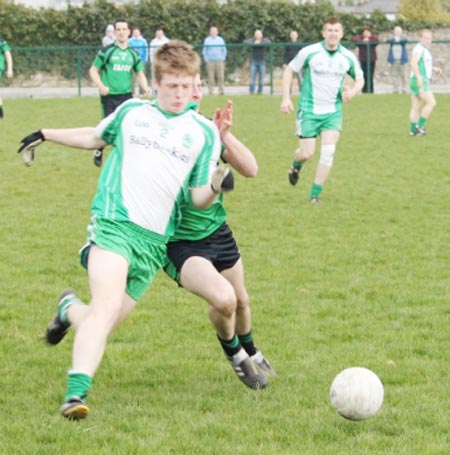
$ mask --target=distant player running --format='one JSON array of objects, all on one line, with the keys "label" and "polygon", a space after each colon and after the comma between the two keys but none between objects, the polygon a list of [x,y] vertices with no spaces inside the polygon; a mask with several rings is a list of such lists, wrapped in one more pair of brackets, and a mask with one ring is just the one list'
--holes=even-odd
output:
[{"label": "distant player running", "polygon": [[[295,157],[289,172],[289,180],[292,185],[296,185],[299,178],[299,173],[304,163],[314,155],[317,135],[321,140],[321,147],[320,158],[315,177],[310,193],[310,203],[317,203],[324,184],[331,170],[337,143],[342,129],[342,102],[350,101],[362,88],[364,84],[363,74],[355,55],[347,49],[340,45],[343,34],[343,26],[338,18],[333,17],[326,20],[322,28],[323,41],[303,48],[284,70],[282,82],[283,96],[280,111],[287,114],[293,111],[290,90],[293,74],[304,71],[304,77],[297,112],[296,124],[299,141],[299,146],[295,152]],[[349,89],[344,88],[344,80],[347,74],[355,80],[353,88]]]},{"label": "distant player running", "polygon": [[[0,79],[2,79],[5,73],[7,78],[13,78],[13,61],[9,46],[6,41],[4,41],[0,36]],[[0,119],[4,117],[3,104],[2,98],[0,96]]]},{"label": "distant player running", "polygon": [[410,124],[410,136],[421,136],[426,135],[425,124],[436,105],[436,101],[430,87],[430,81],[434,70],[439,76],[442,72],[441,68],[433,66],[432,56],[429,50],[432,43],[432,31],[425,29],[420,32],[420,42],[414,47],[410,61],[411,68],[410,83],[411,97]]}]

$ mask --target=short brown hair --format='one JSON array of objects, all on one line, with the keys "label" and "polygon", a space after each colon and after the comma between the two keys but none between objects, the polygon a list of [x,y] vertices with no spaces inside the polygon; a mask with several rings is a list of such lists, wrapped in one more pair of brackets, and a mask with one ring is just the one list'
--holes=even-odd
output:
[{"label": "short brown hair", "polygon": [[200,72],[200,57],[188,43],[180,40],[171,40],[159,48],[156,52],[154,58],[154,80],[159,83],[161,81],[164,74],[182,73],[193,77]]},{"label": "short brown hair", "polygon": [[343,25],[341,21],[338,17],[334,16],[332,17],[330,17],[324,21],[323,25],[323,29],[325,29],[326,25],[330,24],[331,25],[340,24],[342,27],[343,29]]}]

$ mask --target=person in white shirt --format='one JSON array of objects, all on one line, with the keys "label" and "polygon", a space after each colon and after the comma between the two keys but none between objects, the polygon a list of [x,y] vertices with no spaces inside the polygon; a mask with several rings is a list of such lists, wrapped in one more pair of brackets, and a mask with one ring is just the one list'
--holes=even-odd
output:
[{"label": "person in white shirt", "polygon": [[153,81],[154,69],[154,59],[153,57],[156,51],[170,40],[169,38],[165,36],[164,30],[158,25],[155,30],[155,37],[151,40],[149,50],[149,58],[151,70],[152,90],[154,87]]},{"label": "person in white shirt", "polygon": [[[280,108],[281,112],[287,114],[294,110],[291,98],[290,90],[293,74],[304,71],[304,77],[297,111],[296,122],[299,145],[295,152],[295,156],[289,172],[289,182],[293,185],[297,184],[301,168],[315,153],[317,137],[321,139],[320,157],[315,176],[310,193],[310,202],[314,204],[320,202],[319,198],[325,182],[331,170],[338,140],[342,129],[342,103],[350,101],[364,87],[364,79],[362,70],[354,53],[342,46],[340,42],[343,37],[343,26],[339,19],[334,16],[325,21],[322,31],[324,41],[304,47],[284,70],[282,81],[283,96]],[[352,88],[344,88],[344,79],[348,75],[355,81]]]}]

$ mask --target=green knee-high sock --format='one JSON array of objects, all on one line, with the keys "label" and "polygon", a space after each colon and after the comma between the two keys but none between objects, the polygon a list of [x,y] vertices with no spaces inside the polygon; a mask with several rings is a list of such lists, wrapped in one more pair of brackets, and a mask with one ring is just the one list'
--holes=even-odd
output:
[{"label": "green knee-high sock", "polygon": [[427,120],[428,119],[424,117],[420,117],[418,122],[417,126],[420,128],[424,127],[425,124]]},{"label": "green knee-high sock", "polygon": [[411,133],[415,133],[416,131],[417,125],[418,124],[414,122],[410,122],[410,131]]},{"label": "green knee-high sock", "polygon": [[88,375],[84,373],[80,373],[72,371],[69,371],[68,375],[67,390],[64,401],[68,401],[74,397],[78,397],[82,399],[85,399],[92,384],[92,378]]},{"label": "green knee-high sock", "polygon": [[251,329],[247,334],[239,335],[238,333],[238,336],[240,343],[246,352],[251,356],[255,354],[256,354],[256,346],[255,348],[252,331]]},{"label": "green knee-high sock", "polygon": [[323,185],[317,184],[318,183],[313,183],[311,187],[310,196],[311,198],[315,197],[319,197],[323,189]]}]

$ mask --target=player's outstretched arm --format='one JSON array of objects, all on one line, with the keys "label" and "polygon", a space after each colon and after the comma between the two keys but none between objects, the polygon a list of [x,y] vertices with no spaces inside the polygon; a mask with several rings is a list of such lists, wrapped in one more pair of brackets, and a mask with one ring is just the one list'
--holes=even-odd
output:
[{"label": "player's outstretched arm", "polygon": [[26,165],[30,165],[33,163],[35,156],[35,148],[45,141],[49,141],[69,147],[90,150],[94,150],[100,148],[105,147],[107,144],[95,135],[95,127],[82,127],[80,128],[58,129],[42,129],[32,133],[23,138],[19,146],[18,153],[20,153]]}]

